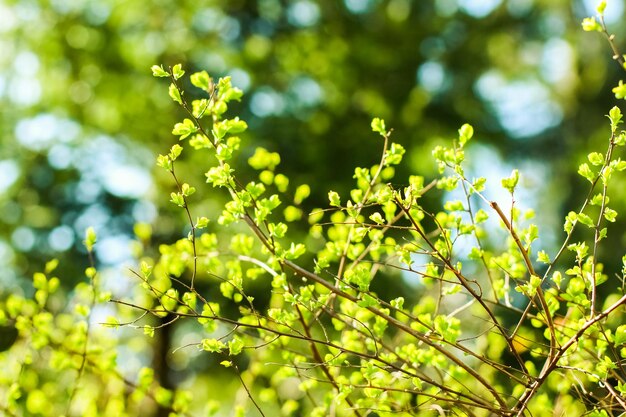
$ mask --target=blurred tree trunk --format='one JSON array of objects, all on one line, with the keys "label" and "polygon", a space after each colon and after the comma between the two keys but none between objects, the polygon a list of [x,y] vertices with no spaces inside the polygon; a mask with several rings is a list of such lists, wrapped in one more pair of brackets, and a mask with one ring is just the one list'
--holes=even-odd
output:
[{"label": "blurred tree trunk", "polygon": [[[155,332],[156,342],[154,346],[153,362],[152,365],[155,371],[155,378],[161,387],[174,391],[175,387],[171,377],[171,373],[167,361],[167,356],[172,344],[172,339],[173,329],[171,325],[166,325]],[[170,409],[159,405],[155,417],[168,417]],[[163,324],[171,321],[172,317],[169,315],[159,320],[159,324]]]}]

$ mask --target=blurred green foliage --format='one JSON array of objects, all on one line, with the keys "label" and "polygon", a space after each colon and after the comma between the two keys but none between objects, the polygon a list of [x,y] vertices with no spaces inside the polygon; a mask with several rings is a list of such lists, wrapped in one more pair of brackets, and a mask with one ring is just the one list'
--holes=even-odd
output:
[{"label": "blurred green foliage", "polygon": [[[606,132],[596,133],[610,100],[606,88],[615,69],[607,64],[601,39],[582,37],[578,21],[588,13],[583,2],[445,0],[417,2],[406,0],[282,1],[189,1],[177,2],[77,1],[7,1],[2,7],[0,71],[2,131],[0,156],[3,178],[0,190],[2,245],[7,285],[31,273],[34,267],[59,249],[78,248],[76,236],[93,220],[120,244],[134,221],[154,221],[150,202],[161,177],[149,178],[154,153],[170,140],[169,132],[176,115],[149,75],[150,64],[182,62],[192,70],[207,69],[212,76],[232,75],[234,83],[247,93],[239,111],[255,131],[254,143],[281,152],[284,170],[299,182],[321,183],[342,190],[341,180],[352,175],[349,160],[373,160],[376,151],[359,143],[372,116],[384,117],[408,146],[414,166],[423,169],[424,154],[438,137],[446,137],[463,121],[476,126],[484,143],[494,146],[504,159],[523,155],[546,165],[550,176],[570,163],[574,147]],[[177,225],[161,225],[159,233],[178,233]],[[618,22],[621,14],[608,10],[607,15]],[[122,254],[112,254],[111,263],[124,258]],[[68,257],[79,263],[74,249]],[[566,177],[558,187],[569,184]]]}]

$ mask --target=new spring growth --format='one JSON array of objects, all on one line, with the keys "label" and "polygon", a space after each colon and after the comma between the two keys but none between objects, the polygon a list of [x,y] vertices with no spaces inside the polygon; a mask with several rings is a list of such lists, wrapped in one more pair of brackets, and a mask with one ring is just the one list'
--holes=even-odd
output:
[{"label": "new spring growth", "polygon": [[86,231],[85,235],[85,239],[83,243],[88,252],[92,252],[97,239],[96,233],[93,227],[89,227]]},{"label": "new spring growth", "polygon": [[[596,19],[596,17],[588,17],[583,19],[582,23],[582,27],[584,31],[603,31],[603,27]],[[602,19],[605,10],[607,5],[606,1],[602,0],[595,9],[599,17]]]}]

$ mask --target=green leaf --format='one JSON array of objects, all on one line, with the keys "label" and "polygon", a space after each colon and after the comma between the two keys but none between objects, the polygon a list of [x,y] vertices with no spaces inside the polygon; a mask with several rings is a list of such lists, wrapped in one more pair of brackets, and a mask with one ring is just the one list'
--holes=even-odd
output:
[{"label": "green leaf", "polygon": [[547,264],[550,264],[551,261],[549,255],[543,250],[541,250],[538,254],[537,260],[540,262]]},{"label": "green leaf", "polygon": [[274,224],[275,223],[270,223],[268,227],[270,232],[270,235],[279,238],[279,239],[284,237],[287,232],[288,228],[289,227],[285,224],[281,222]]},{"label": "green leaf", "polygon": [[45,274],[44,274],[40,272],[37,272],[33,274],[33,284],[34,288],[39,289],[46,289],[47,285],[47,280]]},{"label": "green leaf", "polygon": [[612,131],[615,132],[617,129],[618,125],[622,123],[622,113],[619,107],[615,106],[609,111],[610,112],[608,116],[611,122]]},{"label": "green leaf", "polygon": [[297,221],[301,219],[303,213],[301,209],[292,205],[290,205],[285,208],[284,213],[285,220],[288,222],[292,222]]},{"label": "green leaf", "polygon": [[229,355],[232,356],[238,355],[242,352],[244,345],[243,341],[236,337],[229,341],[228,343]]},{"label": "green leaf", "polygon": [[233,169],[231,169],[229,164],[225,163],[221,166],[213,167],[208,170],[205,174],[207,178],[206,182],[210,183],[214,186],[219,187],[227,186],[229,183]]},{"label": "green leaf", "polygon": [[382,216],[379,212],[376,212],[369,216],[370,220],[374,221],[376,224],[380,225],[385,223],[385,221]]},{"label": "green leaf", "polygon": [[480,209],[476,212],[474,220],[477,223],[482,223],[486,221],[489,217],[487,213],[482,209]]},{"label": "green leaf", "polygon": [[377,306],[379,305],[379,301],[377,299],[366,293],[361,293],[361,298],[358,302],[357,300],[357,305],[360,307],[365,308]]},{"label": "green leaf", "polygon": [[200,71],[202,72],[197,72],[191,75],[190,78],[191,83],[195,86],[206,91],[211,91],[211,79],[209,75],[206,71]]},{"label": "green leaf", "polygon": [[364,185],[363,189],[364,188],[368,186],[371,180],[370,170],[366,168],[358,167],[355,168],[355,173],[353,177],[353,178],[357,179],[357,182]]},{"label": "green leaf", "polygon": [[145,336],[146,335],[151,338],[154,337],[155,330],[154,327],[153,327],[149,325],[145,325],[143,328],[143,332]]},{"label": "green leaf", "polygon": [[302,203],[306,198],[308,198],[311,192],[310,186],[307,184],[303,184],[299,186],[296,189],[294,197],[294,204],[298,205]]},{"label": "green leaf", "polygon": [[59,260],[55,258],[56,259],[52,259],[45,264],[45,266],[44,270],[46,274],[50,274],[51,273],[56,269],[59,264]]},{"label": "green leaf", "polygon": [[279,196],[275,194],[274,194],[269,197],[269,198],[270,199],[266,198],[263,199],[258,202],[259,207],[261,207],[271,211],[280,205],[281,203]]},{"label": "green leaf", "polygon": [[481,260],[484,255],[484,251],[476,247],[472,247],[469,254],[468,255],[468,259],[473,260]]},{"label": "green leaf", "polygon": [[296,259],[303,255],[306,251],[306,246],[300,243],[296,244],[292,242],[290,247],[288,251],[287,251],[285,255],[285,259],[292,260]]},{"label": "green leaf", "polygon": [[618,366],[612,358],[608,356],[604,356],[603,359],[595,364],[596,366],[595,370],[599,373],[602,379],[605,379],[608,375],[609,371],[614,369]]},{"label": "green leaf", "polygon": [[577,222],[577,213],[573,211],[570,211],[566,217],[564,225],[564,229],[566,233],[570,233],[573,229],[574,224]]},{"label": "green leaf", "polygon": [[152,268],[154,268],[147,263],[148,262],[142,261],[140,265],[140,268],[142,275],[145,279],[148,279],[150,276],[152,272]]},{"label": "green leaf", "polygon": [[609,197],[604,197],[604,199],[602,193],[598,193],[592,197],[589,203],[590,205],[594,205],[599,206],[603,203],[603,199],[606,205],[609,201]]},{"label": "green leaf", "polygon": [[591,31],[602,31],[602,27],[599,22],[596,21],[595,17],[586,17],[588,18],[584,18],[581,25],[582,25],[583,30],[588,32]]},{"label": "green leaf", "polygon": [[171,148],[169,153],[168,155],[171,161],[175,161],[180,155],[181,154],[183,149],[180,145],[176,144],[174,144]]},{"label": "green leaf", "polygon": [[626,85],[622,83],[624,81],[620,80],[617,86],[612,89],[612,91],[617,99],[622,99],[626,98]]},{"label": "green leaf", "polygon": [[314,225],[320,222],[323,218],[324,214],[324,210],[320,208],[314,208],[309,214],[309,224]]},{"label": "green leaf", "polygon": [[176,123],[172,131],[172,134],[179,136],[181,141],[190,135],[197,132],[199,130],[192,120],[185,118],[182,123]]},{"label": "green leaf", "polygon": [[441,335],[444,340],[450,343],[456,343],[461,333],[460,327],[461,323],[460,320],[454,317],[449,317],[441,315],[435,317],[434,324],[435,331]]},{"label": "green leaf", "polygon": [[328,197],[330,204],[330,206],[337,207],[341,207],[340,198],[339,194],[337,192],[333,191],[329,191],[328,193]]},{"label": "green leaf", "polygon": [[474,132],[474,130],[472,126],[468,124],[464,124],[458,131],[459,135],[459,143],[462,148],[473,136]]},{"label": "green leaf", "polygon": [[378,133],[382,136],[386,136],[387,132],[386,133],[385,123],[383,119],[378,118],[374,118],[371,123],[371,127],[373,131]]},{"label": "green leaf", "polygon": [[[204,99],[194,100],[192,102],[192,112],[193,116],[199,119],[207,115],[206,111],[209,109],[209,104],[211,104],[208,99],[202,98]],[[212,108],[215,109],[214,105]]]},{"label": "green leaf", "polygon": [[226,76],[219,79],[217,88],[219,92],[217,99],[226,103],[233,100],[238,100],[242,97],[243,93],[240,89],[232,86],[230,76]]},{"label": "green leaf", "polygon": [[164,309],[168,311],[174,311],[178,303],[178,291],[173,288],[171,288],[166,291],[166,293],[160,297],[160,301]]},{"label": "green leaf", "polygon": [[216,158],[221,161],[225,161],[231,159],[233,155],[233,149],[223,143],[220,143],[217,147],[216,154]]},{"label": "green leaf", "polygon": [[587,163],[584,163],[580,165],[578,170],[578,174],[585,178],[589,181],[593,183],[595,175],[592,171]]},{"label": "green leaf", "polygon": [[518,183],[519,179],[519,171],[516,169],[514,169],[511,174],[510,177],[506,178],[501,181],[503,188],[507,189],[512,195],[514,191],[514,190]]},{"label": "green leaf", "polygon": [[[571,251],[576,252],[576,257],[579,262],[581,262],[585,259],[588,254],[589,248],[585,242],[577,242],[579,243],[574,243],[567,246],[567,249]],[[579,269],[578,265],[575,268]]]},{"label": "green leaf", "polygon": [[115,316],[111,316],[110,314],[102,324],[107,327],[118,327],[120,324],[118,320]]},{"label": "green leaf", "polygon": [[164,70],[161,65],[153,65],[151,68],[153,76],[158,77],[168,77],[169,75],[169,73]]},{"label": "green leaf", "polygon": [[253,182],[248,183],[246,186],[246,191],[251,194],[250,195],[253,199],[257,199],[264,193],[266,189],[263,183],[257,183],[253,181]]},{"label": "green leaf", "polygon": [[187,183],[183,183],[181,187],[181,191],[182,195],[186,197],[191,195],[195,193],[196,189],[188,184]]},{"label": "green leaf", "polygon": [[622,171],[626,169],[626,161],[624,161],[617,159],[619,160],[613,161],[615,164],[615,169],[618,171]]},{"label": "green leaf", "polygon": [[183,76],[185,72],[186,71],[182,70],[182,65],[180,64],[175,64],[172,70],[172,74],[177,81],[179,79]]},{"label": "green leaf", "polygon": [[480,192],[484,191],[486,182],[486,178],[484,177],[480,177],[473,182],[472,185],[476,192]]},{"label": "green leaf", "polygon": [[398,297],[395,299],[391,300],[390,304],[391,304],[392,307],[396,309],[401,310],[403,309],[403,307],[405,299],[402,297]]},{"label": "green leaf", "polygon": [[97,240],[97,237],[95,231],[93,227],[88,227],[85,234],[85,239],[83,243],[86,248],[88,252],[92,252],[95,244]]},{"label": "green leaf", "polygon": [[614,210],[610,208],[606,207],[604,213],[604,217],[607,221],[611,222],[615,222],[618,213]]},{"label": "green leaf", "polygon": [[385,155],[385,165],[396,165],[400,163],[405,152],[405,148],[396,143],[392,143],[390,147],[387,151]]},{"label": "green leaf", "polygon": [[274,177],[274,173],[270,170],[264,170],[259,174],[259,178],[262,183],[269,186],[269,185],[273,184]]},{"label": "green leaf", "polygon": [[248,160],[248,164],[253,168],[257,170],[263,170],[267,169],[273,171],[277,165],[279,165],[281,161],[280,155],[274,152],[270,152],[264,148],[260,147],[255,149],[255,153]]},{"label": "green leaf", "polygon": [[172,171],[172,161],[170,157],[168,156],[163,155],[159,155],[157,158],[157,165],[163,168],[168,171]]},{"label": "green leaf", "polygon": [[595,224],[594,224],[592,219],[587,215],[583,213],[579,213],[577,216],[577,220],[581,223],[586,225],[589,227],[595,227]]},{"label": "green leaf", "polygon": [[218,122],[214,123],[212,131],[214,138],[218,141],[223,138],[224,138],[226,134],[231,134],[240,133],[246,130],[248,126],[246,122],[236,117],[233,119],[228,119]]},{"label": "green leaf", "polygon": [[444,210],[451,212],[458,211],[463,211],[465,210],[463,204],[463,202],[459,200],[454,200],[452,201],[447,201],[444,205]]},{"label": "green leaf", "polygon": [[589,154],[588,155],[588,159],[592,165],[599,166],[597,165],[602,165],[604,162],[604,157],[601,153],[597,152],[593,152]]},{"label": "green leaf", "polygon": [[168,408],[171,404],[172,396],[173,393],[171,391],[161,387],[157,387],[155,394],[155,399],[158,404],[163,406]]},{"label": "green leaf", "polygon": [[274,178],[274,183],[279,191],[282,193],[286,192],[289,184],[289,180],[288,177],[283,174],[276,174]]},{"label": "green leaf", "polygon": [[530,283],[530,287],[536,290],[540,286],[542,281],[541,278],[535,275],[532,275],[530,278],[529,285]]},{"label": "green leaf", "polygon": [[209,219],[206,217],[198,217],[195,225],[196,229],[203,229],[207,227],[209,223]]},{"label": "green leaf", "polygon": [[534,224],[530,224],[528,228],[523,231],[523,237],[526,247],[530,247],[531,243],[538,238],[538,227]]},{"label": "green leaf", "polygon": [[350,200],[348,200],[346,204],[346,211],[349,216],[353,219],[356,220],[358,213],[357,206]]},{"label": "green leaf", "polygon": [[74,307],[74,311],[77,315],[81,316],[86,317],[90,314],[90,308],[86,305],[80,303],[76,303]]},{"label": "green leaf", "polygon": [[174,83],[171,83],[168,92],[170,97],[176,102],[182,105],[182,100],[180,91],[178,89]]},{"label": "green leaf", "polygon": [[372,278],[370,268],[363,264],[359,264],[353,268],[347,270],[344,275],[345,280],[349,283],[358,286],[359,290],[364,291],[368,291],[370,283]]},{"label": "green leaf", "polygon": [[170,201],[180,207],[184,207],[185,205],[185,203],[183,195],[179,193],[173,192],[170,194],[171,197]]},{"label": "green leaf", "polygon": [[216,339],[203,339],[201,343],[202,349],[209,352],[220,352],[224,350],[227,346],[222,342]]}]

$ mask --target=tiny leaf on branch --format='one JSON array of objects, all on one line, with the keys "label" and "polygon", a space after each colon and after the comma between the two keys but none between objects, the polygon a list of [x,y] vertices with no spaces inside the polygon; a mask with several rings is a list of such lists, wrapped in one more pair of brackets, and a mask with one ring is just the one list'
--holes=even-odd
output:
[{"label": "tiny leaf on branch", "polygon": [[612,89],[612,91],[617,99],[625,99],[626,97],[626,84],[623,83],[623,80],[619,80],[618,85]]},{"label": "tiny leaf on branch", "polygon": [[604,162],[604,157],[601,153],[597,152],[593,152],[588,155],[588,159],[592,165],[599,166],[597,165],[602,165]]},{"label": "tiny leaf on branch", "polygon": [[97,238],[95,230],[93,227],[88,227],[85,233],[85,239],[83,243],[88,252],[92,252],[95,244],[97,240]]},{"label": "tiny leaf on branch", "polygon": [[622,113],[619,107],[615,106],[609,111],[610,112],[608,116],[611,122],[611,128],[613,133],[615,133],[617,129],[617,127],[624,121],[622,120],[623,116]]},{"label": "tiny leaf on branch", "polygon": [[582,22],[582,26],[583,30],[588,32],[591,31],[602,31],[602,26],[597,21],[595,17],[586,17],[588,18],[584,18]]},{"label": "tiny leaf on branch", "polygon": [[374,118],[371,123],[371,127],[373,131],[378,133],[382,136],[384,137],[388,134],[387,133],[385,126],[385,121],[379,118]]},{"label": "tiny leaf on branch", "polygon": [[174,83],[171,83],[168,90],[169,94],[170,97],[176,102],[181,105],[182,105],[182,100],[180,91],[178,89]]},{"label": "tiny leaf on branch", "polygon": [[473,127],[472,126],[468,124],[464,124],[458,131],[459,135],[459,143],[461,147],[465,146],[466,143],[473,137],[474,131]]},{"label": "tiny leaf on branch", "polygon": [[185,203],[184,198],[182,194],[176,192],[172,192],[170,195],[170,201],[180,207],[185,207]]},{"label": "tiny leaf on branch", "polygon": [[179,136],[181,141],[186,138],[190,135],[197,132],[198,129],[192,120],[185,118],[182,123],[177,123],[172,130],[172,134]]},{"label": "tiny leaf on branch", "polygon": [[514,190],[518,183],[519,179],[519,171],[516,169],[514,169],[511,174],[510,177],[503,179],[501,181],[502,186],[509,191],[509,193],[513,194]]},{"label": "tiny leaf on branch", "polygon": [[209,75],[206,71],[203,71],[194,73],[190,76],[190,80],[193,85],[210,93],[212,85],[212,81]]},{"label": "tiny leaf on branch", "polygon": [[185,71],[183,70],[182,69],[182,65],[180,64],[175,64],[172,70],[172,74],[174,78],[174,79],[178,80],[179,79],[184,75]]},{"label": "tiny leaf on branch", "polygon": [[339,194],[337,192],[333,191],[329,191],[328,193],[328,197],[330,205],[330,206],[337,207],[341,207],[340,198]]},{"label": "tiny leaf on branch", "polygon": [[161,65],[153,65],[151,68],[153,76],[158,77],[168,77],[169,75],[169,73],[164,70]]},{"label": "tiny leaf on branch", "polygon": [[590,182],[593,183],[596,174],[593,172],[587,163],[584,163],[580,165],[578,170],[578,174],[585,178]]}]

